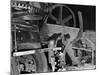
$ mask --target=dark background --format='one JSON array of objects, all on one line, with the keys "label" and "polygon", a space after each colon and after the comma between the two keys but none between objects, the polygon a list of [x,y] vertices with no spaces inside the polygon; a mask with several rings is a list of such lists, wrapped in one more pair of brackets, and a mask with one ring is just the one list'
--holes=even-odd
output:
[{"label": "dark background", "polygon": [[[75,5],[67,4],[67,6],[68,6],[72,9],[76,16],[76,19],[78,15],[77,14],[78,11],[81,11],[83,16],[83,20],[84,30],[91,30],[95,31],[96,29],[96,6],[80,5]],[[78,19],[77,18],[77,20],[78,20]],[[77,21],[77,23],[78,23],[78,22]]]}]

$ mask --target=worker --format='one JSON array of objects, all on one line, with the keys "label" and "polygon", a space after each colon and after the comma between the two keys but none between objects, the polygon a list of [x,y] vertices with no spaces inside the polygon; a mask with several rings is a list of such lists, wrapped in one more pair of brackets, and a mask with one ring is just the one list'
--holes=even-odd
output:
[{"label": "worker", "polygon": [[54,73],[55,69],[55,60],[53,48],[57,47],[56,46],[56,42],[57,38],[62,34],[57,33],[59,34],[55,33],[50,37],[48,39],[49,43],[48,44],[48,48],[50,48],[49,53],[48,51],[49,55],[48,53],[49,61],[50,65],[51,63],[52,70]]}]

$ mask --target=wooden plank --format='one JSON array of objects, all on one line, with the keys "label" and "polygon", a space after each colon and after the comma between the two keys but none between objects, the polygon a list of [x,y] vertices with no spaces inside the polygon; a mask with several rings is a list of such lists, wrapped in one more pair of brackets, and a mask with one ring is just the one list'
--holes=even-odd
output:
[{"label": "wooden plank", "polygon": [[34,54],[37,52],[37,53],[40,52],[38,53],[45,52],[46,52],[50,50],[56,51],[57,50],[61,50],[61,47],[57,47],[52,49],[50,48],[48,48],[36,50],[25,51],[21,52],[15,52],[14,51],[13,56],[21,56],[25,55]]},{"label": "wooden plank", "polygon": [[37,51],[33,50],[32,51],[28,51],[18,52],[13,53],[13,56],[21,56],[26,55],[33,54]]},{"label": "wooden plank", "polygon": [[87,49],[83,48],[71,47],[74,49],[86,51],[92,52],[92,50]]}]

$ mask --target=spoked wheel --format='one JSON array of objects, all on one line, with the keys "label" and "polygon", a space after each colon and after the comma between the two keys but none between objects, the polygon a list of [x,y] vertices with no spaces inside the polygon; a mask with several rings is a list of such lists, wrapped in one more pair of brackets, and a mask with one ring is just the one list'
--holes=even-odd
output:
[{"label": "spoked wheel", "polygon": [[[76,21],[75,16],[73,12],[68,6],[64,5],[56,5],[52,6],[52,8],[50,9],[50,13],[49,17],[56,22],[56,24],[62,25],[75,27],[76,25]],[[49,22],[49,21],[48,20],[48,22]]]}]

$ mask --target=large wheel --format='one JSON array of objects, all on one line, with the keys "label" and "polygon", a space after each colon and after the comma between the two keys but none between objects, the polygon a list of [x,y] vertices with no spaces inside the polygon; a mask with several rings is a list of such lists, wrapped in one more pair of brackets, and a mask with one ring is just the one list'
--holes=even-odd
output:
[{"label": "large wheel", "polygon": [[[30,55],[23,56],[17,57],[12,57],[11,64],[12,62],[11,68],[13,69],[11,69],[13,74],[11,75],[18,75],[20,73],[35,73],[48,72],[48,70],[47,61],[45,56],[44,53],[36,53],[38,54]],[[25,67],[27,68],[24,68]]]},{"label": "large wheel", "polygon": [[[13,74],[12,75],[18,75],[19,73],[41,73],[41,72],[48,72],[48,65],[47,65],[47,60],[46,57],[44,53],[36,53],[31,55],[24,55],[24,56],[12,57],[12,59],[11,59],[11,64],[13,64],[11,65],[11,69]],[[24,46],[25,47],[25,46]],[[26,47],[27,47],[27,46]],[[26,48],[25,48],[26,49]]]},{"label": "large wheel", "polygon": [[[49,18],[50,18],[56,22],[56,24],[67,26],[77,27],[76,26],[76,20],[74,12],[67,6],[65,5],[61,5],[57,4],[59,5],[53,5],[50,10]],[[49,23],[48,20],[47,23]]]}]

